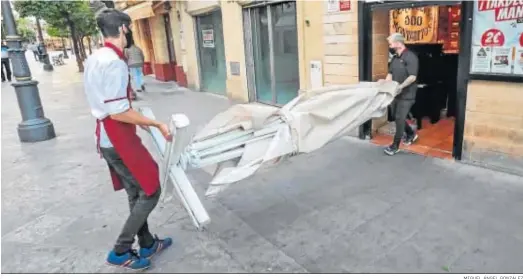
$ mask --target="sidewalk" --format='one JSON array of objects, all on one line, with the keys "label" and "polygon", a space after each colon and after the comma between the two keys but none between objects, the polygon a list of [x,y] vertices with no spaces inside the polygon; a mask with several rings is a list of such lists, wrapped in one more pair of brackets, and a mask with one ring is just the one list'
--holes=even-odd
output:
[{"label": "sidewalk", "polygon": [[[265,169],[248,179],[233,185],[216,199],[203,201],[213,221],[207,231],[196,232],[182,206],[178,203],[160,204],[149,220],[151,229],[160,236],[171,235],[175,240],[174,246],[155,258],[150,272],[160,273],[319,272],[391,272],[522,273],[523,243],[523,178],[454,162],[401,153],[392,158],[384,156],[381,148],[357,139],[347,138],[330,144],[319,152],[294,157],[276,167]],[[16,132],[20,117],[13,88],[2,83],[2,272],[83,272],[124,272],[104,264],[106,254],[117,237],[128,211],[125,192],[113,192],[106,166],[97,156],[93,139],[94,123],[85,101],[81,75],[77,73],[74,59],[67,60],[68,66],[56,67],[53,73],[42,72],[41,65],[29,60],[33,75],[38,81],[45,114],[53,121],[58,136],[54,140],[33,144],[20,144]],[[135,106],[151,106],[159,119],[166,120],[172,112],[187,113],[192,123],[191,129],[197,130],[216,114],[229,106],[229,101],[219,96],[187,90],[156,82]],[[203,170],[190,172],[190,178],[199,192],[203,192],[211,176]]]}]

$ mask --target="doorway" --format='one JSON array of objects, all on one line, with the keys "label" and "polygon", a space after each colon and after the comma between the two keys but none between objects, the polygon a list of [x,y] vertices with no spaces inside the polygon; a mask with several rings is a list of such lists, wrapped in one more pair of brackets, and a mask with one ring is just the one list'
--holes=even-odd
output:
[{"label": "doorway", "polygon": [[[146,19],[142,19],[143,36],[145,43],[145,48],[142,50],[148,52],[148,56],[150,60],[149,63],[149,69],[147,69],[144,65],[144,74],[146,75],[151,74],[155,74],[155,57],[152,39],[152,36],[149,21],[146,17]],[[145,65],[147,65],[147,62],[145,62]]]},{"label": "doorway", "polygon": [[[417,78],[418,87],[416,101],[410,112],[408,121],[411,126],[418,131],[419,139],[416,143],[410,146],[401,146],[404,150],[428,156],[444,158],[459,158],[461,154],[461,148],[463,133],[461,125],[464,121],[465,104],[463,99],[466,94],[466,83],[459,80],[466,78],[468,67],[462,67],[468,58],[470,51],[461,45],[463,24],[467,24],[462,14],[464,4],[459,1],[424,1],[406,1],[402,2],[379,4],[365,4],[367,19],[365,31],[367,34],[360,35],[370,49],[364,54],[365,58],[370,57],[370,62],[365,60],[362,74],[369,80],[375,80],[386,77],[387,59],[390,63],[391,56],[388,52],[388,44],[385,39],[392,33],[402,33],[406,39],[406,46],[418,56],[419,62],[419,70]],[[395,131],[394,119],[390,109],[387,115],[380,119],[374,119],[366,125],[370,130],[372,142],[383,146],[390,145]]]},{"label": "doorway", "polygon": [[176,62],[174,44],[173,36],[172,35],[171,22],[169,13],[165,13],[167,14],[163,14],[164,24],[165,29],[166,41],[169,59],[169,66],[171,70],[170,73],[172,73],[171,77],[174,81],[174,77]]},{"label": "doorway", "polygon": [[226,93],[226,65],[223,35],[222,18],[221,11],[219,10],[208,14],[199,16],[196,16],[198,45],[199,51],[200,76],[201,78],[200,87],[202,91],[225,95]]},{"label": "doorway", "polygon": [[244,9],[244,28],[246,44],[247,66],[247,76],[250,100],[271,105],[282,106],[298,96],[299,84],[298,50],[297,35],[296,4],[293,0],[259,4]]}]

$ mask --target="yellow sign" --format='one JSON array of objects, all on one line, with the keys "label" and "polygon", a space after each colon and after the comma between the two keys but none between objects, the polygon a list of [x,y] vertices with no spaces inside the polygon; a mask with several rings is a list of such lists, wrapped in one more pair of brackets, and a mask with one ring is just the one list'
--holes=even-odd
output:
[{"label": "yellow sign", "polygon": [[438,11],[438,7],[424,7],[420,8],[415,8],[399,9],[390,11],[390,33],[399,33],[403,34],[408,44],[433,43],[437,42]]}]

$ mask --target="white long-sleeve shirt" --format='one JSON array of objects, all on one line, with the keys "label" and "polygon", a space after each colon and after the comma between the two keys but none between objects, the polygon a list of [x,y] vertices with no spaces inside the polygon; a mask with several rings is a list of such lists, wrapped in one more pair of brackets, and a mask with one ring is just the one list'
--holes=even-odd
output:
[{"label": "white long-sleeve shirt", "polygon": [[[93,116],[100,120],[111,115],[121,113],[126,111],[130,108],[130,104],[127,98],[127,88],[129,80],[129,70],[127,65],[111,48],[103,47],[93,53],[87,60],[84,71],[84,90]],[[109,148],[113,146],[108,137],[102,123],[100,123],[100,147],[105,148]]]}]

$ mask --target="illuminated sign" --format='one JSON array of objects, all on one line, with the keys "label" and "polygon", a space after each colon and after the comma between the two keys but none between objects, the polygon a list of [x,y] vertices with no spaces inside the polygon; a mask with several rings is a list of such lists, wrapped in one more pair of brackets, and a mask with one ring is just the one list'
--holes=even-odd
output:
[{"label": "illuminated sign", "polygon": [[390,33],[399,33],[403,34],[408,44],[421,43],[436,43],[437,39],[438,7],[422,7],[418,8],[413,8],[399,9],[390,11]]}]

